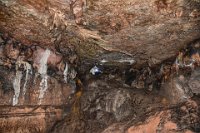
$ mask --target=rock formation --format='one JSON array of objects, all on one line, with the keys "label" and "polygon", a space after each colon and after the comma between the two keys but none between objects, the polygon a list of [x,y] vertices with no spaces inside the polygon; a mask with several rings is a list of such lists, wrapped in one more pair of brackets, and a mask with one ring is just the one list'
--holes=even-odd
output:
[{"label": "rock formation", "polygon": [[99,132],[108,133],[117,132],[122,133],[149,132],[200,132],[199,108],[200,104],[199,100],[200,89],[199,85],[200,47],[200,0],[128,0],[124,1],[116,0],[7,0],[0,0],[0,106],[1,110],[0,115],[0,132],[24,132],[35,133],[66,132],[79,133],[83,132],[90,133]]}]

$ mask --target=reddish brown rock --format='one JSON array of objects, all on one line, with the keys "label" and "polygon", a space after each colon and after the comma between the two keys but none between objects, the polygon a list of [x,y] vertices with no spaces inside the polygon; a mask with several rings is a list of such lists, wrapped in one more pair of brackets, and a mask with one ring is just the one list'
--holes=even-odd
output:
[{"label": "reddish brown rock", "polygon": [[[61,70],[64,71],[64,65],[63,67],[64,63],[63,65],[64,62],[62,62],[63,60],[61,59],[63,59],[62,55],[57,54],[50,50],[48,51],[50,51],[50,55],[48,57],[47,61],[47,65],[53,68],[57,68],[57,70]],[[33,63],[34,61],[33,66],[34,67],[37,69],[39,69],[40,65],[41,58],[46,55],[43,54],[45,54],[45,50],[49,50],[48,49],[44,49],[39,47],[37,47],[35,51],[34,49],[33,56]]]},{"label": "reddish brown rock", "polygon": [[[179,127],[178,127],[177,123],[171,120],[171,114],[172,112],[168,110],[169,111],[162,111],[153,115],[151,115],[148,119],[141,123],[135,124],[135,125],[130,127],[126,130],[125,130],[126,125],[122,124],[114,124],[109,127],[102,132],[103,133],[153,133],[157,132],[168,133],[176,133],[180,131]],[[189,132],[194,133],[190,130],[183,130],[180,132],[187,133]]]},{"label": "reddish brown rock", "polygon": [[134,133],[138,132],[136,133],[141,133],[146,132],[153,133],[157,132],[157,127],[158,127],[161,120],[161,119],[160,115],[161,116],[163,112],[160,112],[162,113],[156,115],[151,118],[150,118],[142,125],[130,127],[127,132],[128,133]]},{"label": "reddish brown rock", "polygon": [[61,107],[52,107],[54,106],[48,107],[28,107],[22,106],[18,108],[18,107],[1,107],[0,128],[1,129],[0,131],[4,133],[21,133],[19,132],[28,133],[42,133],[49,132],[49,128],[51,128],[55,123],[55,121],[60,120],[62,119],[62,115],[63,111]]},{"label": "reddish brown rock", "polygon": [[[72,43],[77,49],[79,57],[83,58],[90,57],[89,63],[92,63],[96,56],[101,56],[107,51],[113,51],[130,55],[136,60],[138,65],[147,62],[151,63],[151,59],[159,63],[171,57],[175,56],[178,51],[196,39],[198,39],[200,34],[199,23],[199,1],[192,0],[187,2],[183,0],[164,0],[134,1],[130,0],[125,2],[117,1],[113,0],[109,1],[90,1],[74,0],[68,1],[60,0],[54,1],[50,0],[44,1],[43,0],[35,1],[26,0],[22,1],[14,1],[2,0],[0,3],[1,8],[0,13],[0,29],[3,31],[8,32],[18,40],[22,41],[25,45],[32,45],[32,42],[36,42],[37,44],[50,47],[54,49],[56,37],[60,41],[65,40],[65,36],[72,36],[73,40],[79,40]],[[72,45],[67,41],[65,41],[66,45]],[[61,33],[63,37],[59,37]]]},{"label": "reddish brown rock", "polygon": [[[110,81],[105,75],[105,82],[95,80],[101,77],[93,77],[94,83],[90,84],[83,95],[83,99],[79,97],[82,92],[77,93],[79,98],[75,99],[73,108],[70,115],[64,118],[65,114],[71,109],[65,107],[70,102],[71,94],[76,87],[76,82],[71,80],[67,83],[63,81],[63,72],[66,61],[73,63],[82,71],[83,79],[84,81],[86,76],[91,66],[102,61],[109,60],[108,64],[111,66],[120,66],[119,64],[125,60],[130,59],[133,63],[128,65],[129,68],[133,66],[139,69],[145,64],[151,67],[177,55],[180,50],[200,37],[199,8],[200,4],[199,0],[149,0],[145,1],[137,0],[127,0],[125,1],[115,0],[22,0],[18,1],[14,0],[0,0],[0,32],[9,33],[2,36],[3,42],[0,40],[1,49],[0,47],[0,102],[1,108],[0,117],[0,129],[4,132],[51,132],[51,130],[57,132],[102,132],[125,132],[129,133],[140,132],[175,132],[180,130],[184,132],[199,131],[199,112],[198,103],[189,102],[181,108],[169,109],[164,110],[163,106],[185,102],[189,98],[184,87],[184,82],[174,76],[171,81],[167,81],[161,88],[166,91],[162,92],[166,98],[160,98],[161,94],[154,90],[152,86],[151,74],[145,75],[149,81],[148,85],[153,94],[146,94],[143,89],[147,86],[144,81],[130,87],[124,83],[123,75],[118,75],[115,81]],[[43,62],[49,69],[45,66],[45,73],[40,72],[37,78],[37,74],[41,64],[41,59],[44,55],[46,49],[50,49],[47,62]],[[23,65],[27,63],[32,65],[34,69],[33,73],[27,71]],[[193,88],[194,92],[198,92],[198,80],[195,79]],[[197,53],[191,57],[197,61],[197,67],[199,60],[199,54]],[[118,72],[111,67],[107,71],[114,73]],[[69,76],[75,78],[76,73],[74,70]],[[13,104],[14,97],[18,97],[18,102]],[[128,125],[119,122],[124,120],[128,120]],[[141,117],[144,121],[134,121],[135,118],[139,119]],[[26,93],[23,93],[23,88],[26,83]],[[78,57],[80,60],[80,65],[76,65]],[[127,65],[122,64],[123,72]],[[136,91],[135,86],[142,89]],[[40,97],[41,89],[44,94]],[[10,36],[15,39],[9,41]],[[82,110],[85,116],[80,115]],[[22,43],[15,43],[16,40]],[[61,120],[61,123],[54,123]],[[37,45],[36,49],[32,48]],[[150,116],[143,115],[146,113]],[[18,66],[21,62],[22,66]],[[154,112],[152,114],[147,111]]]},{"label": "reddish brown rock", "polygon": [[19,57],[20,49],[19,51],[19,46],[18,45],[20,44],[12,44],[15,43],[11,41],[9,42],[8,43],[5,47],[4,51],[6,56],[11,59],[15,59],[15,60]]}]

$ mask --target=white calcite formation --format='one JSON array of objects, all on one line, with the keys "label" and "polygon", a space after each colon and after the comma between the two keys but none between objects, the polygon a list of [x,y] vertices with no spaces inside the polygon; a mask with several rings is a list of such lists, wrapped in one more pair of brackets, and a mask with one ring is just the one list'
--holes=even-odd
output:
[{"label": "white calcite formation", "polygon": [[[27,62],[25,62],[20,60],[16,62],[16,74],[13,84],[14,91],[13,104],[14,105],[18,104],[18,101],[20,93],[21,81],[23,76],[22,72],[25,71],[26,75],[25,74],[25,79],[23,87],[23,97],[26,93],[26,87],[28,79],[29,73],[32,73],[32,69],[31,65]],[[21,70],[18,69],[22,66],[23,66],[23,69]]]},{"label": "white calcite formation", "polygon": [[26,71],[25,80],[23,88],[23,97],[26,93],[26,87],[29,76],[29,73],[32,74],[32,68],[30,64],[26,62],[24,62],[24,70]]},{"label": "white calcite formation", "polygon": [[134,62],[135,64],[135,60],[131,59],[122,59],[118,60],[118,62],[123,63],[129,63],[131,66]]},{"label": "white calcite formation", "polygon": [[103,59],[99,62],[103,64],[106,63],[112,62],[121,63],[129,63],[131,65],[135,63],[136,61],[134,59],[128,58],[127,59],[123,59],[113,60],[109,60]]},{"label": "white calcite formation", "polygon": [[13,101],[13,105],[19,104],[18,103],[18,101],[20,93],[20,89],[22,76],[22,72],[21,71],[17,71],[16,74],[16,76],[13,83],[14,93]]},{"label": "white calcite formation", "polygon": [[38,88],[40,88],[39,97],[39,104],[41,104],[41,102],[47,89],[48,89],[48,78],[47,71],[48,67],[47,65],[48,59],[51,53],[52,52],[48,49],[46,49],[44,53],[43,53],[39,63],[38,73],[39,73],[42,79],[40,83],[40,87]]},{"label": "white calcite formation", "polygon": [[64,80],[66,84],[67,82],[67,77],[69,68],[68,63],[66,63],[65,68],[63,73],[64,77]]}]

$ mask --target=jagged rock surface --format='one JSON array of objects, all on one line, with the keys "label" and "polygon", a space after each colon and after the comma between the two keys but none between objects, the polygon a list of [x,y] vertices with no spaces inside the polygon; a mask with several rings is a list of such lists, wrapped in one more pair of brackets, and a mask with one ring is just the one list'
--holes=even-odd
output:
[{"label": "jagged rock surface", "polygon": [[36,43],[45,47],[55,47],[55,44],[59,45],[62,52],[63,45],[75,45],[77,50],[78,55],[82,58],[89,58],[88,62],[94,62],[94,59],[98,59],[103,55],[108,52],[116,51],[118,53],[124,53],[129,55],[140,64],[147,62],[151,64],[157,64],[170,57],[175,56],[179,49],[184,48],[185,45],[190,43],[194,40],[199,38],[200,32],[199,8],[200,4],[199,1],[178,0],[159,0],[137,1],[130,0],[125,2],[116,0],[110,1],[102,0],[104,1],[76,0],[59,0],[55,1],[51,0],[24,0],[20,1],[12,0],[2,0],[0,3],[1,9],[0,14],[0,24],[1,30],[9,32],[13,36],[27,45],[31,45]]}]

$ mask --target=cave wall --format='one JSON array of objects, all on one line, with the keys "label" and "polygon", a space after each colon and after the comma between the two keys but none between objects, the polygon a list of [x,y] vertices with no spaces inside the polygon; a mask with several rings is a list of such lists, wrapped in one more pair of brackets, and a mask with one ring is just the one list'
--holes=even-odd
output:
[{"label": "cave wall", "polygon": [[[200,2],[197,0],[127,0],[125,1],[115,0],[38,0],[0,0],[0,100],[0,104],[2,109],[0,121],[0,126],[3,132],[22,132],[27,130],[27,132],[47,132],[53,127],[61,132],[67,131],[75,127],[79,127],[76,122],[72,123],[68,129],[69,123],[61,123],[61,128],[54,123],[63,119],[69,119],[72,117],[65,117],[71,110],[71,103],[74,102],[71,98],[77,88],[77,84],[80,84],[77,79],[79,72],[84,74],[89,72],[90,68],[96,64],[106,65],[112,69],[113,66],[123,67],[127,65],[131,68],[136,67],[140,68],[145,64],[152,66],[177,55],[179,51],[189,45],[194,41],[200,38]],[[87,116],[91,120],[87,126],[79,122],[82,131],[85,127],[93,126],[94,131],[101,130],[110,124],[130,115],[135,115],[130,111],[135,110],[129,104],[132,100],[127,93],[132,92],[129,88],[124,92],[124,84],[117,78],[116,82],[120,84],[123,91],[119,91],[119,86],[101,86],[103,91],[98,90],[94,83],[92,87],[83,94],[86,102],[82,101],[82,108],[85,112]],[[71,120],[81,118],[79,112],[80,108],[78,104],[74,109],[74,115]],[[117,102],[111,103],[109,97],[115,97],[119,101],[119,109]],[[128,105],[131,109],[126,112],[124,117],[119,114],[125,110]],[[81,92],[75,94],[75,101],[80,100]],[[106,107],[101,101],[101,99],[108,101]],[[144,111],[149,110],[145,104],[143,106]],[[24,84],[26,84],[27,91],[24,94]],[[91,101],[95,103],[97,107],[91,106]],[[65,79],[66,73],[69,78],[67,83]],[[118,96],[129,98],[124,100],[119,98]],[[103,80],[99,85],[104,85],[104,82],[109,82]],[[95,129],[94,121],[99,126]],[[48,83],[48,89],[44,88],[46,83]],[[102,117],[101,116],[105,111],[107,115]],[[109,121],[110,115],[114,120]],[[43,60],[46,65],[41,66]],[[146,96],[142,90],[142,97]],[[28,80],[25,79],[28,71]],[[110,79],[114,76],[108,74]],[[69,72],[66,68],[69,64]],[[32,74],[31,72],[28,66],[31,66]],[[139,108],[136,112],[142,112]],[[48,55],[49,58],[42,58]],[[132,96],[137,99],[137,95]],[[163,99],[159,99],[161,104]],[[139,106],[136,101],[135,106]],[[17,97],[18,101],[13,100]],[[45,81],[48,76],[48,82]],[[46,66],[49,68],[47,72]],[[98,121],[94,120],[98,117]],[[104,121],[108,122],[107,125]],[[115,88],[113,92],[112,88]]]},{"label": "cave wall", "polygon": [[[41,0],[37,1],[23,0],[2,0],[0,3],[1,9],[0,14],[0,24],[1,30],[8,32],[15,38],[23,42],[27,45],[32,45],[35,43],[44,47],[50,47],[55,50],[55,45],[60,47],[60,49],[71,45],[75,46],[79,57],[85,59],[89,58],[88,62],[93,64],[94,60],[99,61],[105,53],[114,51],[118,53],[123,53],[132,57],[139,65],[148,62],[151,64],[155,64],[176,55],[178,51],[196,39],[198,39],[200,35],[199,27],[199,1],[179,0],[152,0],[144,1],[130,0],[125,2],[116,0],[110,1],[102,0],[104,1],[76,0],[77,1],[69,0],[55,0]],[[69,51],[62,51],[65,53]]]}]

